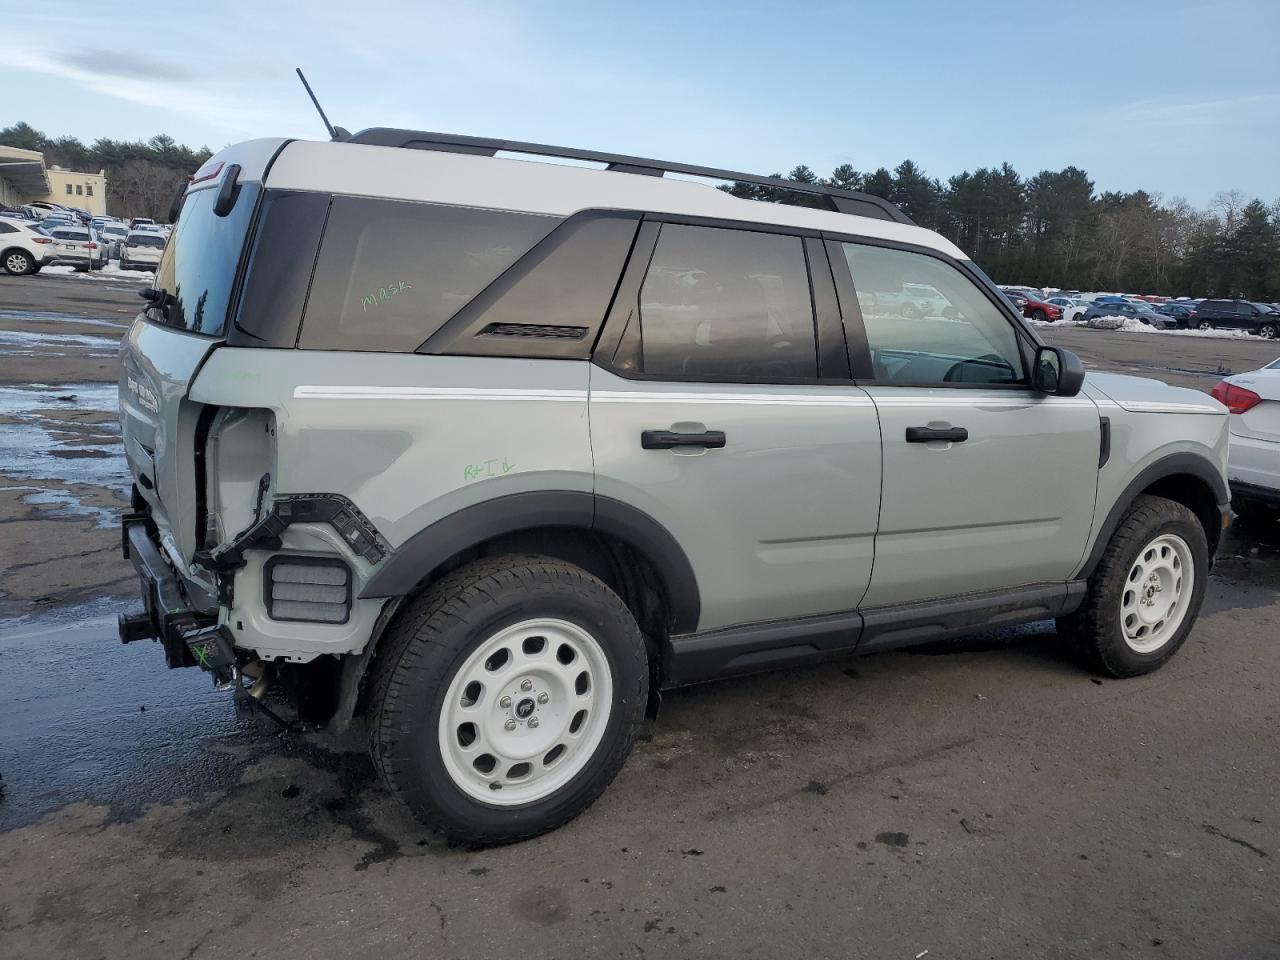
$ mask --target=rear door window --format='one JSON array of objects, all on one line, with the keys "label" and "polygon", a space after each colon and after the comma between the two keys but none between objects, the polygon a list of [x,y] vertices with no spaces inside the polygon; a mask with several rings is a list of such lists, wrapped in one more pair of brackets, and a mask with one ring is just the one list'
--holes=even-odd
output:
[{"label": "rear door window", "polygon": [[817,374],[816,330],[802,238],[743,230],[663,224],[640,294],[641,369],[648,376],[688,380],[768,381],[816,378]]},{"label": "rear door window", "polygon": [[558,217],[496,210],[355,197],[334,197],[305,311],[299,346],[314,349],[411,352],[562,221]]}]

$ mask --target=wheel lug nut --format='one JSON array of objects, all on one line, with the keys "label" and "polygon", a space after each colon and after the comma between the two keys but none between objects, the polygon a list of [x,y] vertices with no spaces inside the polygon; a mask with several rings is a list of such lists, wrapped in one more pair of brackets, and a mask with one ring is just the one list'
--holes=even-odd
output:
[{"label": "wheel lug nut", "polygon": [[517,722],[513,719],[509,719],[505,721],[504,727],[506,731],[510,732],[516,730]]},{"label": "wheel lug nut", "polygon": [[504,708],[509,708],[511,705],[511,698],[508,696],[504,696],[499,700],[500,707]]},{"label": "wheel lug nut", "polygon": [[531,680],[526,679],[521,681],[520,686],[520,690],[527,692],[532,689],[532,684]]},{"label": "wheel lug nut", "polygon": [[549,700],[549,695],[544,692],[538,695],[537,700],[539,704],[546,704]]},{"label": "wheel lug nut", "polygon": [[530,717],[526,724],[531,728],[535,728],[539,726],[539,722],[537,716],[533,717]]}]

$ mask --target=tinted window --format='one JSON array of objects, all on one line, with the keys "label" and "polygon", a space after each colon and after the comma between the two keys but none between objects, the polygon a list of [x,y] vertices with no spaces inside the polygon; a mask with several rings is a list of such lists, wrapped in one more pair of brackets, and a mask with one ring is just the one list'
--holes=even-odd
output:
[{"label": "tinted window", "polygon": [[16,228],[7,223],[0,222],[0,234],[14,233],[18,232]]},{"label": "tinted window", "polygon": [[560,222],[556,217],[411,202],[345,197],[334,197],[304,317],[299,346],[318,349],[412,351]]},{"label": "tinted window", "polygon": [[769,380],[817,376],[816,339],[809,284],[801,238],[753,232],[668,224],[662,227],[640,294],[641,367],[645,374],[683,379]]},{"label": "tinted window", "polygon": [[128,243],[136,246],[140,246],[160,248],[165,245],[165,241],[162,237],[151,235],[136,235],[128,239]]},{"label": "tinted window", "polygon": [[[1023,380],[1017,336],[1011,323],[969,278],[946,262],[924,254],[846,242],[842,246],[848,262],[862,315],[877,381],[888,383],[1008,383]],[[912,284],[929,284],[939,292],[942,300],[926,304],[907,293]]]},{"label": "tinted window", "polygon": [[164,311],[150,309],[146,312],[150,319],[181,329],[208,335],[221,335],[240,258],[259,192],[258,186],[246,184],[239,187],[234,205],[226,217],[215,216],[213,209],[218,189],[205,189],[186,195],[179,220],[157,269],[156,285],[174,298]]}]

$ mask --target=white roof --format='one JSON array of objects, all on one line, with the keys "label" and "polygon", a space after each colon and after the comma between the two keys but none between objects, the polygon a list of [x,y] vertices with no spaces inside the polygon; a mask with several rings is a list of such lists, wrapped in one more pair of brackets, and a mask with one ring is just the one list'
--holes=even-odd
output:
[{"label": "white roof", "polygon": [[[954,244],[931,230],[890,221],[824,210],[741,199],[703,183],[544,162],[339,142],[291,141],[282,149],[267,175],[267,187],[494,208],[566,217],[580,210],[596,208],[632,209],[829,231],[917,244],[962,259],[968,259]],[[208,162],[240,163],[244,180],[260,180],[268,160],[283,141],[276,139],[245,142],[222,151]]]}]

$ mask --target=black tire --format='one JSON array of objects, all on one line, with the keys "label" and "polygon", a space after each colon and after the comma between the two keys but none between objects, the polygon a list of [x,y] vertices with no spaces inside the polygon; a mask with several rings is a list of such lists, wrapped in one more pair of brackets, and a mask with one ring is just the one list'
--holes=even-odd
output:
[{"label": "black tire", "polygon": [[915,303],[908,301],[902,305],[901,314],[905,319],[913,321],[923,318],[923,312]]},{"label": "black tire", "polygon": [[[1086,599],[1076,612],[1057,621],[1060,634],[1074,642],[1086,665],[1094,671],[1117,678],[1138,676],[1158,669],[1176,653],[1193,627],[1203,599],[1207,577],[1209,556],[1205,531],[1192,511],[1182,504],[1159,497],[1143,495],[1136,499],[1119,523],[1089,581]],[[1161,534],[1173,534],[1182,539],[1190,549],[1194,568],[1190,597],[1181,624],[1160,647],[1148,652],[1138,652],[1124,638],[1120,617],[1122,599],[1129,584],[1127,579],[1142,550]]]},{"label": "black tire", "polygon": [[1259,325],[1257,332],[1258,336],[1267,339],[1276,339],[1278,333],[1280,333],[1280,329],[1275,322],[1267,322]]},{"label": "black tire", "polygon": [[[629,609],[607,585],[580,568],[556,560],[534,556],[511,556],[478,561],[452,572],[406,606],[386,633],[375,661],[366,702],[372,759],[384,783],[422,823],[440,830],[451,840],[471,845],[495,845],[528,839],[563,825],[587,808],[611,782],[632,750],[647,704],[649,673],[644,640]],[[614,693],[600,741],[577,773],[550,796],[517,806],[484,803],[459,788],[446,767],[439,740],[440,719],[450,683],[478,647],[503,628],[536,617],[555,617],[584,628],[602,649],[609,666]]]},{"label": "black tire", "polygon": [[1209,331],[1214,329],[1214,324],[1208,320],[1200,320],[1197,325],[1197,328],[1202,331]]},{"label": "black tire", "polygon": [[1047,320],[1047,316],[1044,310],[1037,307],[1032,313],[1031,319],[1040,322],[1044,322]]},{"label": "black tire", "polygon": [[19,249],[11,249],[4,252],[0,260],[6,273],[13,275],[27,275],[33,273],[36,265],[34,259],[26,251]]}]

